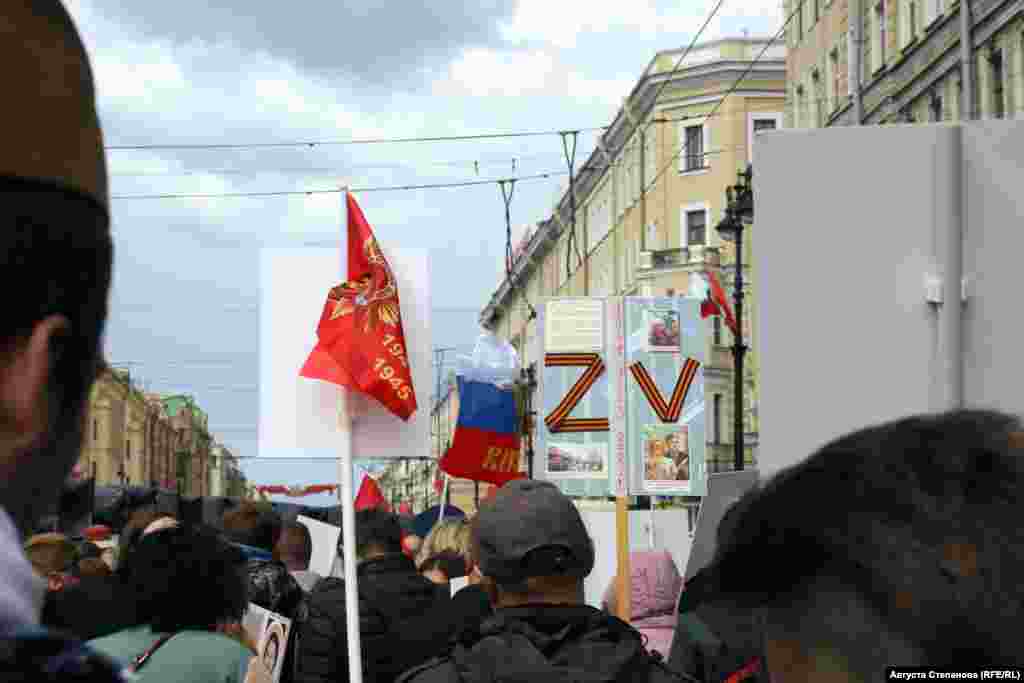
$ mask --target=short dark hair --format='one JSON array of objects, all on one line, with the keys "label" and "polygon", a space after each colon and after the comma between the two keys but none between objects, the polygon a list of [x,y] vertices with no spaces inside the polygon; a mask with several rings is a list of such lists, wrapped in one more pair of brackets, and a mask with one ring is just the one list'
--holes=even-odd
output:
[{"label": "short dark hair", "polygon": [[395,514],[378,509],[360,510],[356,514],[356,557],[364,557],[369,551],[377,551],[388,554],[397,554],[402,553],[402,532],[399,520]]},{"label": "short dark hair", "polygon": [[[902,419],[859,431],[829,443],[805,461],[776,475],[772,480],[744,496],[733,511],[712,565],[717,601],[776,612],[807,603],[806,587],[824,579],[838,582],[865,603],[892,632],[918,648],[929,665],[938,666],[980,661],[1017,661],[1019,648],[1016,625],[1024,605],[1024,536],[1018,519],[1020,490],[1024,487],[1024,451],[1012,441],[1022,428],[1019,418],[991,411],[968,410]],[[754,557],[761,559],[759,571],[749,571]]]},{"label": "short dark hair", "polygon": [[269,503],[258,503],[247,501],[237,507],[225,513],[223,517],[223,527],[227,536],[234,542],[273,552],[279,539],[282,529],[282,518]]},{"label": "short dark hair", "polygon": [[248,606],[247,583],[245,576],[245,558],[241,551],[227,542],[213,529],[203,526],[180,525],[145,535],[129,558],[128,582],[135,596],[141,622],[150,625],[155,632],[175,632],[183,630],[209,630],[221,623],[241,620]]},{"label": "short dark hair", "polygon": [[121,567],[127,565],[127,558],[134,550],[142,538],[146,528],[155,521],[168,516],[157,512],[152,509],[143,509],[135,512],[131,515],[121,532],[118,541],[118,549],[117,553],[119,573]]},{"label": "short dark hair", "polygon": [[420,564],[419,571],[424,572],[439,570],[450,580],[465,577],[468,573],[468,563],[466,558],[459,554],[453,551],[444,551],[426,559]]},{"label": "short dark hair", "polygon": [[308,568],[312,555],[312,540],[310,532],[305,524],[296,521],[285,524],[279,539],[277,547],[279,556],[282,560],[291,559]]},{"label": "short dark hair", "polygon": [[[107,212],[96,200],[51,182],[0,177],[0,195],[3,199],[0,214],[0,286],[19,295],[11,297],[0,335],[0,348],[13,350],[30,338],[35,326],[50,315],[62,315],[70,322],[67,330],[56,335],[50,344],[50,375],[46,388],[49,407],[48,438],[39,457],[70,462],[81,449],[83,420],[88,395],[101,367],[101,339],[107,317],[113,253]],[[54,264],[77,264],[71,268]]]}]

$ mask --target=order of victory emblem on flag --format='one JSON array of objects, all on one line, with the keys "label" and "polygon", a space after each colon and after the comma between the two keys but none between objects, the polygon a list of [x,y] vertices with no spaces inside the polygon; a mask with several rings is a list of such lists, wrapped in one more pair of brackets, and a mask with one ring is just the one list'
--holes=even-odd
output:
[{"label": "order of victory emblem on flag", "polygon": [[372,396],[398,417],[407,421],[418,408],[408,360],[396,279],[363,213],[350,193],[347,197],[348,225],[348,280],[329,291],[317,330],[318,342],[300,372],[303,377],[331,382]]}]

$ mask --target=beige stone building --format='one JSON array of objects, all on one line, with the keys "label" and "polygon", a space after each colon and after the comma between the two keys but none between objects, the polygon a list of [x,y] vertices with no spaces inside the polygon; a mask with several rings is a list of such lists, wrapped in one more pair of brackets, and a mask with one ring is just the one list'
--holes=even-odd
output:
[{"label": "beige stone building", "polygon": [[[983,118],[1018,118],[1024,116],[1024,5],[1012,0],[805,0],[797,11],[797,0],[787,0],[786,16],[796,11],[787,31],[789,103],[786,123],[792,127],[807,128],[841,125],[952,121]],[[964,100],[965,91],[973,94],[971,103]],[[962,21],[961,12],[966,7],[968,21]]]},{"label": "beige stone building", "polygon": [[[695,46],[677,71],[672,71],[683,50],[662,51],[653,59],[577,176],[576,245],[570,248],[571,220],[569,194],[562,196],[549,219],[540,223],[520,252],[513,270],[519,292],[504,281],[481,314],[481,323],[514,342],[525,364],[537,363],[539,352],[535,321],[531,321],[520,291],[535,306],[553,296],[663,296],[698,291],[701,270],[715,270],[728,291],[733,280],[734,248],[720,239],[714,228],[723,215],[726,186],[737,183],[737,172],[752,161],[752,139],[761,131],[784,126],[786,47],[769,39],[728,38]],[[732,469],[732,333],[715,322],[705,372],[708,407],[709,470]],[[758,358],[751,352],[747,353],[746,436],[748,462],[752,462],[757,440]],[[747,268],[744,330],[748,346],[757,330],[757,314],[752,305],[756,282]],[[750,264],[755,226],[745,233],[745,263]]]},{"label": "beige stone building", "polygon": [[210,496],[210,470],[212,465],[211,448],[213,441],[208,429],[208,416],[198,406],[191,395],[174,395],[162,397],[164,414],[179,435],[175,458],[177,484],[183,495],[197,497]]},{"label": "beige stone building", "polygon": [[[160,396],[138,390],[127,371],[111,368],[103,372],[94,385],[90,396],[83,447],[78,466],[83,475],[95,477],[98,485],[158,486],[168,490],[176,490],[187,496],[217,495],[214,491],[222,491],[221,495],[240,495],[245,483],[234,457],[224,448],[220,458],[211,457],[211,439],[207,424],[209,419],[190,396]],[[223,464],[215,467],[218,460]]]},{"label": "beige stone building", "polygon": [[167,468],[173,457],[177,436],[172,425],[164,418],[162,405],[154,396],[146,394],[135,387],[128,372],[110,368],[102,374],[94,384],[90,398],[82,453],[79,464],[82,472],[95,477],[99,485],[124,485],[151,486],[154,482],[165,486]]}]

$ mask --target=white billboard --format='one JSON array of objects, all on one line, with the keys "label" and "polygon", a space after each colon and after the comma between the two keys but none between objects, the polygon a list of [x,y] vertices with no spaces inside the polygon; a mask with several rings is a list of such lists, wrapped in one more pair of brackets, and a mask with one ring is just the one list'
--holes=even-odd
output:
[{"label": "white billboard", "polygon": [[[337,415],[341,388],[331,384],[298,376],[300,370],[317,341],[316,330],[329,289],[341,283],[344,252],[339,248],[265,248],[260,255],[260,396],[259,447],[262,455],[280,449],[337,449],[341,436]],[[426,250],[391,249],[381,246],[397,279],[409,361],[419,408],[407,423],[400,420],[378,403],[352,391],[352,453],[355,458],[426,457],[430,455],[431,334],[430,317],[430,273]]]}]

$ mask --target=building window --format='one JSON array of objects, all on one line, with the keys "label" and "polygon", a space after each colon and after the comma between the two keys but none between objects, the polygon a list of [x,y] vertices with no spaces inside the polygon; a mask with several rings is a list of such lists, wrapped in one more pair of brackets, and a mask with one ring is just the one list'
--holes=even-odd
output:
[{"label": "building window", "polygon": [[722,346],[722,330],[721,317],[717,315],[712,317],[713,323],[713,344],[717,346]]},{"label": "building window", "polygon": [[991,66],[993,117],[1001,119],[1005,117],[1004,84],[1004,77],[1003,58],[1001,50],[993,50],[989,56],[989,61]]},{"label": "building window", "polygon": [[942,121],[943,115],[943,101],[941,96],[937,93],[933,93],[930,100],[929,106],[932,122],[938,122]]},{"label": "building window", "polygon": [[782,119],[783,115],[780,113],[760,113],[756,114],[752,114],[749,123],[748,162],[753,163],[753,149],[755,145],[754,139],[760,132],[775,130],[782,127]]},{"label": "building window", "polygon": [[93,423],[93,438],[94,442],[98,441],[98,420],[94,418]]},{"label": "building window", "polygon": [[704,165],[703,126],[697,125],[685,127],[684,154],[684,171],[693,171],[702,169]]},{"label": "building window", "polygon": [[829,114],[835,111],[838,106],[840,94],[840,76],[839,53],[838,46],[830,51],[828,60],[829,68],[829,76],[828,109]]},{"label": "building window", "polygon": [[686,228],[687,246],[702,246],[706,244],[706,240],[707,210],[703,210],[687,211],[685,215],[686,219]]},{"label": "building window", "polygon": [[917,4],[914,0],[910,0],[908,7],[909,33],[909,38],[908,42],[916,37],[918,32],[917,21]]},{"label": "building window", "polygon": [[[722,398],[721,394],[715,394],[713,398],[713,443],[717,445],[721,443],[721,419],[722,413],[721,409],[722,405]],[[719,320],[716,315],[716,320]]]},{"label": "building window", "polygon": [[692,507],[687,507],[687,512],[688,532],[691,536],[695,533],[698,516],[698,508],[690,506]]},{"label": "building window", "polygon": [[885,2],[884,0],[875,6],[874,11],[874,21],[875,25],[874,36],[874,45],[872,45],[872,61],[873,67],[872,71],[878,71],[884,67],[886,63],[886,11]]},{"label": "building window", "polygon": [[131,455],[131,441],[127,439],[126,444],[125,455],[126,459],[130,459]]}]

